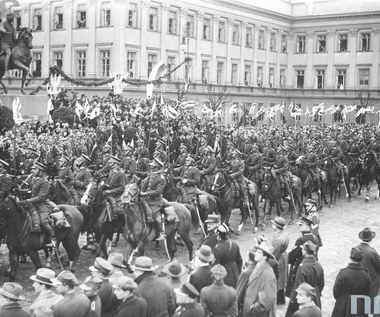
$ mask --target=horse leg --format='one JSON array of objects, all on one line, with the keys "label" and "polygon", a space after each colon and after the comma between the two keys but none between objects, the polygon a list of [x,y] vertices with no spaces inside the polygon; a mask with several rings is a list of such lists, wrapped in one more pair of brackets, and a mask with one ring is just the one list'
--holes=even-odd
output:
[{"label": "horse leg", "polygon": [[9,255],[10,271],[8,271],[4,272],[4,276],[9,276],[9,280],[12,282],[15,281],[16,276],[18,267],[19,259],[19,254],[17,253],[13,250],[9,250]]},{"label": "horse leg", "polygon": [[106,246],[106,242],[107,238],[105,234],[102,234],[100,239],[99,244],[95,253],[96,257],[98,257],[102,254],[106,257],[108,257],[108,254]]},{"label": "horse leg", "polygon": [[176,230],[174,230],[168,235],[167,236],[167,244],[169,256],[170,257],[169,262],[171,262],[174,258],[175,252],[176,254],[177,248],[175,242],[175,236]]},{"label": "horse leg", "polygon": [[188,250],[189,256],[189,261],[192,262],[193,260],[193,243],[188,233],[184,234],[183,232],[180,236],[182,240],[185,244]]},{"label": "horse leg", "polygon": [[249,210],[248,211],[249,206],[245,206],[242,204],[240,205],[241,215],[241,219],[237,230],[237,234],[240,234],[241,231],[245,222],[246,222],[248,216]]},{"label": "horse leg", "polygon": [[29,251],[28,254],[30,257],[36,269],[36,270],[42,267],[41,261],[39,256],[38,251]]}]

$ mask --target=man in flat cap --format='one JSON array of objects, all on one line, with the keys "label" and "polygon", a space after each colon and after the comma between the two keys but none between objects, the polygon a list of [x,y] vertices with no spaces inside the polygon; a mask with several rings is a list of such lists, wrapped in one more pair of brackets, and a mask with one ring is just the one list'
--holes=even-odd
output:
[{"label": "man in flat cap", "polygon": [[[322,316],[320,308],[315,305],[316,290],[312,286],[305,282],[304,282],[296,289],[297,295],[297,301],[299,305],[299,309],[293,315],[293,317],[320,317]],[[343,316],[348,316],[347,314]]]},{"label": "man in flat cap", "polygon": [[[363,258],[363,253],[361,247],[355,247],[351,249],[350,256],[350,262],[346,268],[341,269],[336,278],[333,289],[333,294],[336,301],[331,317],[350,316],[353,312],[350,311],[351,303],[352,299],[352,295],[361,296],[359,295],[369,296],[370,294],[371,281],[368,273],[361,265]],[[364,299],[362,298],[356,300],[357,308],[357,316],[369,316],[365,313],[364,304]]]},{"label": "man in flat cap", "polygon": [[238,313],[237,301],[237,297],[236,290],[233,288],[224,284],[224,279],[227,275],[226,269],[222,265],[218,264],[213,266],[211,270],[211,276],[213,280],[213,284],[209,286],[204,287],[201,291],[200,296],[200,302],[203,307],[205,312],[205,316],[214,316],[218,317],[220,316],[237,317]]},{"label": "man in flat cap", "polygon": [[290,299],[289,305],[285,317],[292,317],[294,313],[298,310],[299,306],[296,298],[297,294],[296,290],[301,283],[305,282],[309,284],[316,289],[316,293],[315,302],[318,307],[321,308],[321,302],[320,297],[325,284],[324,277],[324,272],[322,267],[320,263],[315,259],[316,246],[312,241],[307,241],[303,244],[302,249],[303,259],[297,270],[294,285],[294,290]]},{"label": "man in flat cap", "polygon": [[14,13],[10,12],[7,12],[6,17],[6,21],[4,21],[1,25],[0,23],[1,43],[1,50],[5,52],[5,58],[4,62],[5,72],[5,77],[10,77],[9,70],[8,70],[10,58],[12,53],[11,49],[15,46],[16,42],[16,31],[14,26],[13,25],[14,17]]},{"label": "man in flat cap", "polygon": [[358,235],[362,242],[358,246],[362,251],[363,255],[363,259],[361,263],[362,267],[368,272],[370,278],[371,284],[370,282],[371,288],[370,295],[372,299],[377,296],[380,288],[380,257],[376,250],[370,245],[371,242],[377,234],[368,227],[362,230]]},{"label": "man in flat cap", "polygon": [[184,282],[180,288],[174,288],[174,292],[176,296],[176,302],[178,306],[173,317],[193,317],[204,316],[204,310],[202,306],[197,301],[198,296],[199,298],[199,293],[193,285],[188,282]]}]

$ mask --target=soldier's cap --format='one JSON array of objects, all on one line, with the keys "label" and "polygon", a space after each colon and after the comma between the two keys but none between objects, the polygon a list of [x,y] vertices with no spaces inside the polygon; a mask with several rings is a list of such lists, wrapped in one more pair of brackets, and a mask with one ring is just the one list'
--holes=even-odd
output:
[{"label": "soldier's cap", "polygon": [[75,286],[79,284],[77,278],[71,271],[65,270],[58,274],[57,278],[52,279],[53,285],[57,286],[58,285],[64,285]]},{"label": "soldier's cap", "polygon": [[177,294],[181,295],[185,295],[193,299],[197,298],[199,296],[199,292],[197,290],[191,283],[187,281],[182,284],[181,288],[175,288],[174,291]]},{"label": "soldier's cap", "polygon": [[127,276],[121,276],[114,284],[113,282],[113,287],[117,289],[127,290],[131,291],[131,292],[137,288],[137,284],[131,277]]},{"label": "soldier's cap", "polygon": [[9,164],[5,161],[1,159],[0,160],[0,164],[1,164],[6,167],[9,167]]},{"label": "soldier's cap", "polygon": [[309,226],[310,226],[314,223],[311,220],[303,216],[302,216],[297,223],[299,225],[305,224]]},{"label": "soldier's cap", "polygon": [[188,150],[188,148],[186,144],[185,143],[181,143],[179,148],[181,149],[185,149]]},{"label": "soldier's cap", "polygon": [[163,270],[165,273],[172,277],[179,277],[185,274],[186,274],[186,267],[176,259],[174,259],[174,260],[166,265]]},{"label": "soldier's cap", "polygon": [[91,160],[87,155],[83,154],[82,153],[81,158],[82,158],[89,163],[91,162]]},{"label": "soldier's cap", "polygon": [[122,268],[126,268],[126,267],[123,263],[123,255],[121,253],[117,252],[113,252],[109,254],[107,261],[113,265],[115,267]]},{"label": "soldier's cap", "polygon": [[209,214],[207,220],[206,218],[205,223],[220,223],[220,217],[218,215],[214,214]]},{"label": "soldier's cap", "polygon": [[103,281],[99,276],[90,276],[85,279],[84,283],[83,283],[79,286],[82,290],[86,290],[87,291],[100,289],[101,286]]},{"label": "soldier's cap", "polygon": [[210,271],[212,276],[214,277],[214,279],[218,281],[223,279],[227,276],[227,272],[225,268],[225,267],[220,264],[216,264],[216,265],[212,267]]},{"label": "soldier's cap", "polygon": [[111,154],[110,161],[114,161],[118,163],[121,163],[121,159],[116,156],[112,155]]},{"label": "soldier's cap", "polygon": [[188,154],[186,158],[186,160],[190,160],[191,162],[195,162],[196,161],[195,157],[189,154]]},{"label": "soldier's cap", "polygon": [[55,278],[55,273],[53,270],[46,268],[39,268],[36,272],[36,274],[31,276],[30,275],[30,279],[36,282],[43,284],[49,285],[53,285],[52,279]]},{"label": "soldier's cap", "polygon": [[317,293],[314,287],[313,287],[309,284],[305,282],[304,282],[299,285],[299,286],[296,290],[297,293],[306,294],[304,295],[311,297],[309,298],[315,299],[317,295]]},{"label": "soldier's cap", "polygon": [[306,241],[303,245],[304,246],[302,246],[305,251],[310,254],[316,252],[317,247],[314,243],[310,241]]},{"label": "soldier's cap", "polygon": [[254,247],[256,248],[256,250],[258,249],[262,251],[265,256],[267,256],[268,260],[270,258],[275,258],[273,254],[273,246],[267,242],[263,242],[259,245]]},{"label": "soldier's cap", "polygon": [[7,12],[6,15],[7,20],[9,18],[14,18],[15,17],[13,12]]},{"label": "soldier's cap", "polygon": [[0,294],[5,297],[13,300],[18,301],[25,300],[25,297],[22,295],[23,289],[21,285],[17,283],[9,282],[5,282],[0,290]]},{"label": "soldier's cap", "polygon": [[154,157],[153,161],[150,163],[148,164],[159,167],[163,167],[164,165],[164,164],[159,158],[155,157]]},{"label": "soldier's cap", "polygon": [[35,160],[33,167],[31,168],[37,168],[41,170],[45,170],[46,169],[46,165],[40,162],[36,161]]},{"label": "soldier's cap", "polygon": [[359,247],[353,247],[351,250],[350,254],[350,258],[354,261],[358,262],[362,261],[363,257],[363,253],[361,248]]},{"label": "soldier's cap", "polygon": [[157,148],[159,146],[165,146],[166,144],[162,139],[158,139],[156,144]]},{"label": "soldier's cap", "polygon": [[114,268],[111,263],[104,259],[99,257],[97,257],[94,262],[94,265],[90,266],[89,269],[90,271],[95,272],[99,271],[103,273],[109,274]]},{"label": "soldier's cap", "polygon": [[60,159],[61,160],[63,160],[69,162],[70,160],[70,158],[68,156],[64,155],[62,155]]}]

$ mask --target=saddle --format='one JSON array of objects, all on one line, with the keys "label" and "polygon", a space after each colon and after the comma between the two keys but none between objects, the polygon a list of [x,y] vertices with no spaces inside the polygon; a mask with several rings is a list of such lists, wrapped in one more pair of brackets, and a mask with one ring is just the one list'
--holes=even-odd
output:
[{"label": "saddle", "polygon": [[53,227],[59,229],[67,228],[71,227],[70,223],[66,219],[64,214],[63,211],[58,211],[60,212],[51,213],[49,216],[50,221],[51,221]]}]

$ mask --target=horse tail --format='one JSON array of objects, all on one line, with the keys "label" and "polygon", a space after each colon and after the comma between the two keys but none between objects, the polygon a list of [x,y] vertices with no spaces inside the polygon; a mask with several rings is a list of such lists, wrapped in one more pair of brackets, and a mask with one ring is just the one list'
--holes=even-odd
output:
[{"label": "horse tail", "polygon": [[190,211],[191,216],[191,220],[192,224],[194,227],[198,227],[199,225],[199,219],[197,211],[195,206],[191,204],[186,204],[182,204]]}]

